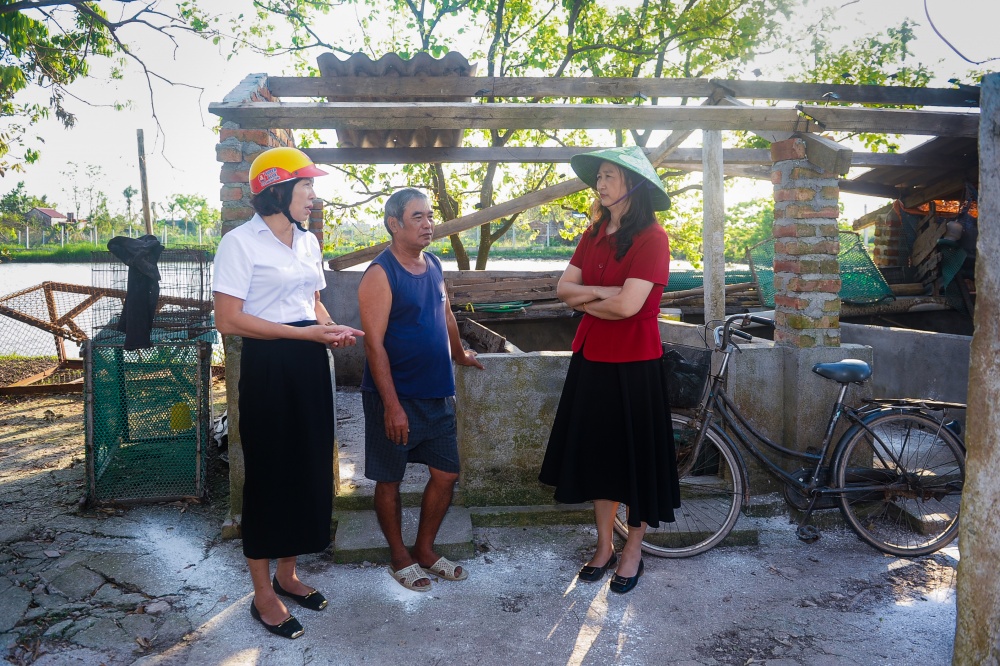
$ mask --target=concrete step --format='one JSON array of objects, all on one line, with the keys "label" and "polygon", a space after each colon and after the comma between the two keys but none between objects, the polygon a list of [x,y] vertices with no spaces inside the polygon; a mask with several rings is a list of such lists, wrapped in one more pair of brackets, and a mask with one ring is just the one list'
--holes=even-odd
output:
[{"label": "concrete step", "polygon": [[[334,506],[336,511],[361,511],[374,509],[374,483],[363,485],[356,485],[343,482],[340,487],[340,492],[334,497]],[[421,503],[424,489],[426,482],[408,482],[404,480],[400,486],[400,496],[403,507],[419,507]]]},{"label": "concrete step", "polygon": [[[378,523],[374,510],[335,511],[337,524],[333,555],[336,563],[355,563],[366,562],[388,563],[390,559],[389,549]],[[472,559],[475,553],[472,537],[472,522],[468,508],[452,506],[446,515],[435,541],[435,549],[439,554],[452,560]],[[419,508],[405,507],[402,513],[402,530],[404,542],[410,547],[415,540],[419,519]]]}]

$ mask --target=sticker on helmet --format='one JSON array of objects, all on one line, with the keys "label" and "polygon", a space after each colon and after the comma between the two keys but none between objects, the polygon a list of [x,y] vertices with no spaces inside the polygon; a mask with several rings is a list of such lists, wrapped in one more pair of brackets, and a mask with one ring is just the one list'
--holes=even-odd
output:
[{"label": "sticker on helmet", "polygon": [[262,189],[281,180],[276,167],[272,167],[261,172],[257,177],[258,183]]}]

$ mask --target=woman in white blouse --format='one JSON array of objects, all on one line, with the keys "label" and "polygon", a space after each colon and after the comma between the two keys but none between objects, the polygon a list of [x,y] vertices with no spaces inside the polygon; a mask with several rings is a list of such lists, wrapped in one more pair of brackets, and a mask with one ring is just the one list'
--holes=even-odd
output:
[{"label": "woman in white blouse", "polygon": [[[253,161],[250,171],[251,205],[257,213],[247,222],[226,234],[219,243],[214,266],[215,315],[218,332],[242,337],[239,389],[239,429],[246,466],[241,525],[244,552],[255,589],[250,614],[273,634],[293,639],[302,635],[303,627],[289,612],[279,595],[312,610],[322,610],[328,604],[324,596],[298,579],[295,568],[297,555],[322,551],[329,546],[333,490],[333,456],[335,417],[327,347],[353,346],[363,331],[334,323],[320,299],[320,291],[326,286],[318,240],[300,224],[308,219],[314,198],[313,177],[324,175],[301,150],[284,147],[264,151]],[[270,578],[270,559],[278,560],[274,578]]]}]

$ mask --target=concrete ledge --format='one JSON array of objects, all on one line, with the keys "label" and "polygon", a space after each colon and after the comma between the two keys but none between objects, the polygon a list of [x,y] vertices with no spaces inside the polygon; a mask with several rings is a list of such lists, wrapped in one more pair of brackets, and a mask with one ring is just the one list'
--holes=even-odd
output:
[{"label": "concrete ledge", "polygon": [[[334,504],[335,511],[361,511],[374,509],[374,498],[373,489],[367,488],[359,488],[351,490],[345,490],[341,486],[341,494],[335,495]],[[403,483],[400,489],[401,502],[403,507],[419,507],[423,497],[424,486],[420,484],[409,484]]]},{"label": "concrete ledge", "polygon": [[[374,511],[346,511],[337,513],[336,518],[338,522],[332,557],[336,563],[356,563],[365,562],[388,563],[390,559],[389,549],[380,528]],[[472,525],[469,509],[453,506],[446,515],[435,543],[435,549],[443,556],[453,560],[470,559],[476,554],[472,540]],[[404,508],[402,529],[404,542],[411,546],[415,540],[419,519],[419,508]]]},{"label": "concrete ledge", "polygon": [[473,527],[497,527],[590,524],[594,521],[593,505],[589,503],[580,504],[474,507],[469,509]]}]

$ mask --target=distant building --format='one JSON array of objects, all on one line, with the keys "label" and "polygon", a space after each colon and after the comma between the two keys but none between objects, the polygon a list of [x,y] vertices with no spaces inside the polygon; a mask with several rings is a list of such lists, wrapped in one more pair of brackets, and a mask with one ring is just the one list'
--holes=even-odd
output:
[{"label": "distant building", "polygon": [[40,223],[43,227],[50,228],[58,224],[65,224],[70,220],[66,216],[51,208],[36,208],[30,210],[27,214],[29,221]]}]

